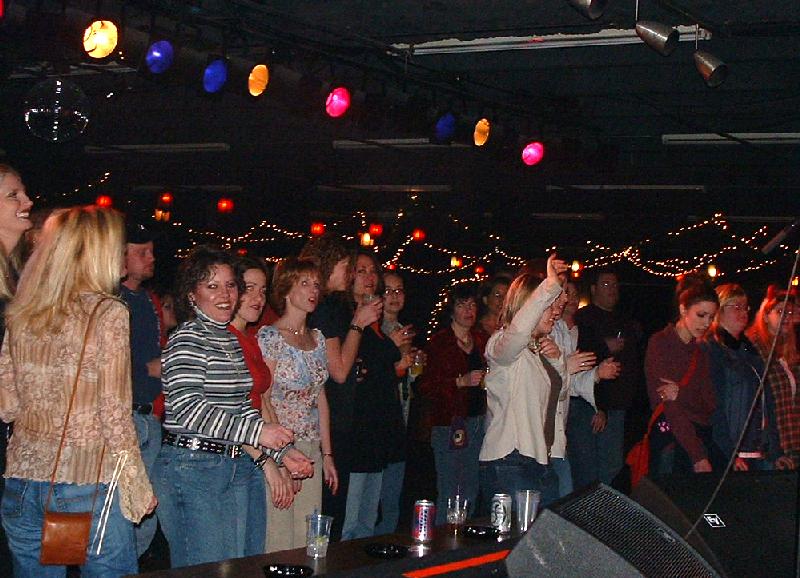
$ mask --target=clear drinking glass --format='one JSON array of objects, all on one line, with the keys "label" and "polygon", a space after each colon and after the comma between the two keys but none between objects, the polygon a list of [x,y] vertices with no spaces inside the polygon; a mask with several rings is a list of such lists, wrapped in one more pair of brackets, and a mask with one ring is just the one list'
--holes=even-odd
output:
[{"label": "clear drinking glass", "polygon": [[520,532],[526,532],[535,518],[537,514],[541,496],[540,491],[530,490],[518,490],[515,495],[516,505],[516,515],[517,525]]},{"label": "clear drinking glass", "polygon": [[463,526],[466,520],[469,504],[468,499],[459,495],[447,498],[447,519],[448,529],[451,534],[457,534]]}]

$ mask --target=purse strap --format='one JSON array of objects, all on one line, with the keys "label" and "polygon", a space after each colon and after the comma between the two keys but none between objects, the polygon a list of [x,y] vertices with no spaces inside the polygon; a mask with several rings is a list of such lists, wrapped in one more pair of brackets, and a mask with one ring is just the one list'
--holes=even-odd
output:
[{"label": "purse strap", "polygon": [[[682,388],[686,386],[696,370],[698,362],[700,350],[700,346],[696,344],[688,368],[678,383],[679,388]],[[653,426],[664,410],[664,401],[661,401],[654,409],[650,419],[646,430],[645,437],[648,437]]]},{"label": "purse strap", "polygon": [[[82,365],[91,329],[92,323],[99,307],[103,302],[111,299],[107,297],[103,297],[96,303],[89,316],[84,334],[83,341],[77,364],[75,376],[59,445],[57,452],[54,466],[51,476],[47,499],[45,503],[45,511],[47,511],[52,496],[55,479],[67,431],[70,416],[77,390]],[[105,442],[102,448],[98,465],[94,496],[93,499],[92,512],[98,495],[99,483],[105,449]]]}]

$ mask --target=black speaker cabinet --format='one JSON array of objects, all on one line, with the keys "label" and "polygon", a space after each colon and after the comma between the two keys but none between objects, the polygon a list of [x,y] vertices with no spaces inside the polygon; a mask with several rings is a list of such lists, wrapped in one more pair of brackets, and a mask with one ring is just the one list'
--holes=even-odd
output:
[{"label": "black speaker cabinet", "polygon": [[720,576],[713,567],[705,561],[697,551],[654,515],[632,500],[605,485],[597,484],[566,497],[543,511],[506,560],[507,573],[511,578],[536,576],[606,578],[648,577],[661,578],[708,578]]},{"label": "black speaker cabinet", "polygon": [[[797,552],[798,472],[773,471],[769,472],[731,472],[726,478],[711,504],[704,510],[719,482],[719,477],[712,474],[670,476],[654,481],[645,478],[633,494],[634,499],[666,523],[704,555],[707,560],[730,578],[779,578],[795,576]],[[699,518],[696,530],[688,535],[690,527]]]}]

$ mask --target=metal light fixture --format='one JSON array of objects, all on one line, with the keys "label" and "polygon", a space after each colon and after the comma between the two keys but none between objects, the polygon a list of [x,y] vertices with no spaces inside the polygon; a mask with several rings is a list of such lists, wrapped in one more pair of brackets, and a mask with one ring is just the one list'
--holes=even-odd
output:
[{"label": "metal light fixture", "polygon": [[695,24],[695,48],[694,59],[697,70],[702,76],[705,82],[708,87],[714,88],[720,85],[726,80],[728,73],[728,66],[717,57],[705,51],[702,51],[698,48],[700,32],[699,24]]},{"label": "metal light fixture", "polygon": [[726,80],[728,73],[728,65],[715,56],[705,51],[697,50],[694,54],[694,60],[698,71],[703,77],[707,86],[713,88],[719,86]]},{"label": "metal light fixture", "polygon": [[[668,56],[677,48],[680,38],[680,34],[677,28],[655,21],[639,20],[639,0],[636,0],[635,7],[635,30],[638,37],[647,45],[658,52],[663,56]],[[695,34],[695,41],[697,41],[697,34]]]},{"label": "metal light fixture", "polygon": [[584,16],[592,20],[595,20],[601,16],[607,4],[607,0],[568,0],[569,4]]},{"label": "metal light fixture", "polygon": [[635,28],[637,34],[645,44],[664,56],[668,56],[677,48],[679,40],[679,33],[677,29],[662,23],[654,21],[637,21]]}]

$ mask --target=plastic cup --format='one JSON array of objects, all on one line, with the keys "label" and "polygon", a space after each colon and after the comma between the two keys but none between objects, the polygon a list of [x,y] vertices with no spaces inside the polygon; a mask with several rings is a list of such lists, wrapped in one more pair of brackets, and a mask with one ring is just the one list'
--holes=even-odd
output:
[{"label": "plastic cup", "polygon": [[307,547],[306,552],[307,556],[317,559],[326,557],[333,517],[320,514],[310,514],[306,516],[307,528]]},{"label": "plastic cup", "polygon": [[517,525],[520,532],[527,532],[535,518],[537,514],[541,496],[540,491],[530,490],[518,490],[515,495],[516,505],[516,515]]}]

